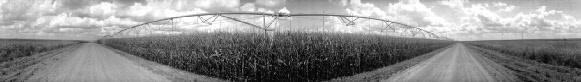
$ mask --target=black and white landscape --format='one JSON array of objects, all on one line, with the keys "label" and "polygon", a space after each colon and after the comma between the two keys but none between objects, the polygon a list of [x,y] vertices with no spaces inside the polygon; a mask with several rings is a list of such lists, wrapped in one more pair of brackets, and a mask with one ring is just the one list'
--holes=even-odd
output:
[{"label": "black and white landscape", "polygon": [[516,82],[524,81],[531,82],[581,82],[581,21],[581,1],[577,0],[379,0],[0,0],[0,81],[5,82],[186,82],[359,82]]}]

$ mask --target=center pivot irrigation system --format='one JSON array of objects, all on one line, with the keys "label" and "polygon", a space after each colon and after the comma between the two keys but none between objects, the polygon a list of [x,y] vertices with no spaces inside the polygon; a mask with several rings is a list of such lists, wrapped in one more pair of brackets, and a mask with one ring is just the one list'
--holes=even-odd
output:
[{"label": "center pivot irrigation system", "polygon": [[[127,28],[121,30],[113,34],[104,36],[103,38],[112,38],[125,37],[140,36],[150,34],[156,34],[153,29],[157,28],[159,30],[166,27],[166,33],[175,34],[179,34],[179,31],[175,31],[176,25],[176,21],[185,21],[179,19],[195,19],[193,24],[202,24],[211,25],[217,23],[221,21],[234,21],[248,25],[256,29],[264,30],[264,33],[275,31],[276,28],[272,28],[271,25],[279,19],[300,17],[335,17],[342,21],[336,24],[343,24],[347,26],[356,26],[358,20],[360,21],[364,20],[371,21],[371,20],[381,22],[381,27],[379,27],[382,32],[390,32],[395,33],[390,36],[405,36],[410,37],[431,39],[446,40],[453,40],[447,37],[439,36],[426,30],[402,23],[383,19],[368,17],[348,15],[330,14],[298,14],[276,13],[249,12],[224,12],[222,13],[211,13],[195,14],[180,16],[166,18],[148,22],[143,23]],[[249,16],[249,18],[238,18],[234,16]],[[255,24],[251,22],[256,21],[257,18],[262,22]],[[324,18],[321,21],[329,21]],[[220,18],[224,20],[215,21]],[[248,21],[248,19],[253,19],[253,21]],[[268,19],[271,22],[267,22]],[[167,30],[172,29],[174,30]],[[176,32],[178,33],[171,33]]]}]

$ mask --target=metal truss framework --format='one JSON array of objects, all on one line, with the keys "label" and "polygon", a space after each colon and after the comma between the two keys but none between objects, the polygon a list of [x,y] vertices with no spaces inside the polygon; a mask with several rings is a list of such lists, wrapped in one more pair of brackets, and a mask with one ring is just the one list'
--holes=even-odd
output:
[{"label": "metal truss framework", "polygon": [[[411,33],[408,36],[424,38],[432,39],[445,40],[452,40],[452,39],[434,34],[434,33],[406,24],[388,20],[369,17],[357,16],[349,15],[327,14],[294,14],[272,13],[248,12],[229,12],[225,13],[213,13],[195,14],[166,18],[148,22],[143,23],[127,28],[126,28],[111,35],[104,36],[104,38],[108,38],[113,37],[119,35],[125,35],[129,33],[128,31],[134,31],[135,35],[139,36],[141,31],[144,30],[151,32],[152,26],[150,25],[154,23],[166,21],[166,23],[171,22],[171,26],[168,25],[168,27],[175,28],[174,24],[174,20],[179,18],[192,17],[198,18],[201,22],[207,24],[211,25],[215,22],[218,17],[221,17],[235,21],[249,25],[257,29],[260,29],[266,31],[274,31],[274,29],[270,27],[275,21],[281,17],[302,17],[313,16],[334,17],[338,17],[341,21],[343,23],[347,26],[355,25],[356,24],[355,20],[362,19],[374,20],[382,22],[382,26],[383,28],[382,33],[384,29],[385,30],[391,29],[395,34],[396,30],[396,26],[394,25],[399,25],[400,30],[404,30],[400,34],[400,36],[405,36],[403,35],[407,32]],[[226,16],[227,15],[249,15],[262,16],[263,25],[259,25],[253,24],[237,18]],[[267,17],[272,17],[275,19],[268,20],[271,22],[267,22]],[[165,24],[158,29],[160,29],[166,26]]]}]

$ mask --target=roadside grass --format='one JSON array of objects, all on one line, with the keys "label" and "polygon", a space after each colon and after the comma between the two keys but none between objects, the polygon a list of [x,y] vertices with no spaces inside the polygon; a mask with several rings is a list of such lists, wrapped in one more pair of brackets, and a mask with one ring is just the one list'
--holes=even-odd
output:
[{"label": "roadside grass", "polygon": [[[494,47],[490,47],[490,45],[499,46],[515,45],[519,45],[518,43],[506,44],[490,44],[486,45],[483,41],[483,43],[469,42],[467,46],[482,54],[485,57],[513,71],[513,74],[517,76],[519,80],[527,82],[581,82],[581,69],[576,68],[567,66],[563,66],[566,64],[544,63],[542,59],[536,60],[538,59],[529,59],[534,57],[527,57],[527,55],[537,55],[532,53],[540,53],[538,52],[525,52],[528,54],[515,54],[515,52],[511,52],[507,50],[500,50],[500,48]],[[564,56],[561,53],[560,56]],[[546,53],[548,52],[543,52]]]},{"label": "roadside grass", "polygon": [[366,34],[327,33],[289,32],[275,33],[274,39],[268,39],[264,37],[262,33],[227,33],[220,32],[216,33],[198,33],[169,36],[154,36],[130,38],[119,38],[103,39],[98,42],[125,52],[153,61],[198,74],[210,76],[233,81],[290,81],[294,82],[311,81],[322,81],[344,76],[349,76],[390,65],[422,55],[447,46],[454,43],[450,41],[410,38],[394,37]]},{"label": "roadside grass", "polygon": [[74,50],[79,47],[80,47],[81,44],[75,43],[77,44],[71,44],[62,48],[55,48],[48,51],[40,52],[33,55],[28,56],[24,56],[13,59],[9,61],[0,62],[0,81],[17,82],[22,81],[33,75],[34,71],[37,71],[38,68],[42,67],[47,64],[42,62],[45,61],[53,61],[58,58],[59,58],[64,55],[59,55],[62,53],[68,53],[73,50]]},{"label": "roadside grass", "polygon": [[552,65],[565,66],[575,68],[581,68],[581,41],[571,40],[566,41],[562,40],[514,40],[510,41],[481,41],[465,42],[478,47],[487,49],[503,53],[509,55],[518,57],[532,60],[538,62]]}]

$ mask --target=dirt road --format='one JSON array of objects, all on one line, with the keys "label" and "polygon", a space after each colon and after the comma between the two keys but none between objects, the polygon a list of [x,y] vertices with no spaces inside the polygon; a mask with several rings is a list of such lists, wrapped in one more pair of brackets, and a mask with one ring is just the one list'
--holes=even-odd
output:
[{"label": "dirt road", "polygon": [[164,82],[168,80],[161,76],[150,71],[145,68],[138,65],[134,64],[134,62],[114,52],[113,51],[98,44],[92,43],[87,43],[75,50],[71,53],[64,53],[68,55],[60,61],[53,63],[45,69],[38,70],[34,75],[28,78],[26,82],[40,82],[38,81],[46,82],[44,81],[53,82]]},{"label": "dirt road", "polygon": [[440,53],[433,56],[433,57],[422,62],[393,76],[383,82],[491,82],[495,81],[495,77],[490,74],[501,74],[499,73],[489,73],[492,72],[499,72],[497,71],[489,71],[484,67],[491,67],[486,65],[488,64],[483,63],[482,59],[477,58],[484,58],[467,51],[466,47],[462,44],[455,44],[454,46]]}]

